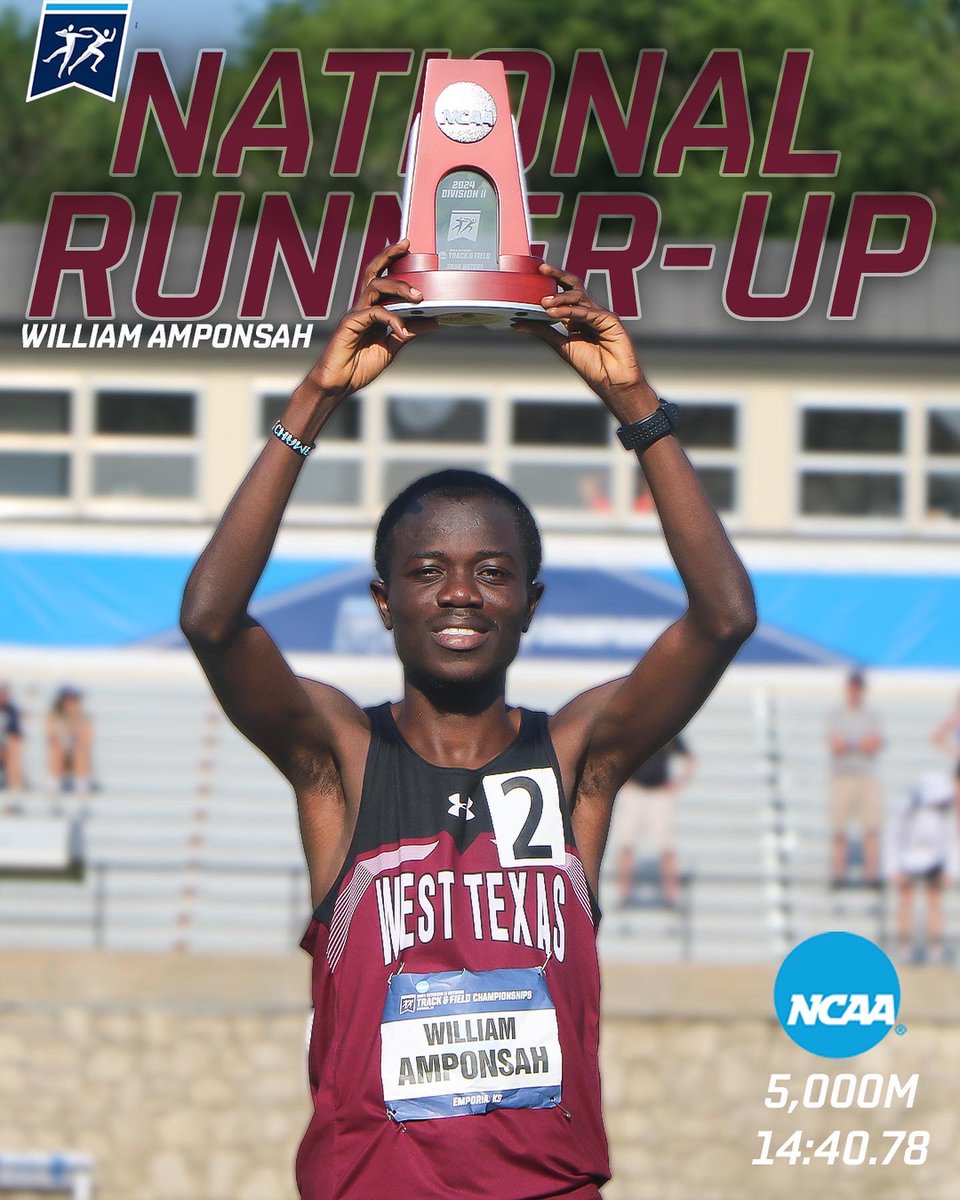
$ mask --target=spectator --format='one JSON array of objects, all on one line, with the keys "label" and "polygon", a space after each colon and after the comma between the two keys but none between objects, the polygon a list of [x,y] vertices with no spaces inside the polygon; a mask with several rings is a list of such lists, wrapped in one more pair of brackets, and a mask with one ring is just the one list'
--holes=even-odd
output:
[{"label": "spectator", "polygon": [[[618,899],[621,906],[627,905],[632,891],[634,870],[639,848],[659,859],[662,900],[668,906],[675,906],[678,895],[677,858],[673,843],[672,825],[676,796],[689,781],[695,766],[695,757],[679,735],[652,755],[632,775],[621,791],[614,808],[614,818],[619,848],[617,862]],[[671,768],[673,758],[682,758],[684,765],[679,775],[673,775]]]},{"label": "spectator", "polygon": [[603,475],[598,472],[588,472],[578,478],[577,483],[577,491],[582,504],[592,512],[606,514],[611,513],[613,508],[612,503],[607,493]]},{"label": "spectator", "polygon": [[827,738],[832,757],[830,797],[832,838],[831,887],[845,886],[848,882],[849,856],[849,830],[854,823],[859,825],[863,840],[863,881],[868,886],[880,886],[879,840],[882,823],[882,806],[880,786],[875,769],[876,759],[884,743],[878,715],[864,704],[866,685],[862,672],[854,671],[847,677],[845,703],[830,714],[827,729]]},{"label": "spectator", "polygon": [[944,719],[934,732],[932,739],[935,746],[949,754],[953,760],[953,770],[955,781],[955,796],[959,813],[960,811],[960,697],[953,711]]},{"label": "spectator", "polygon": [[2,767],[2,786],[12,791],[20,791],[24,787],[23,764],[23,739],[19,708],[14,704],[9,686],[6,682],[0,682],[0,767]]},{"label": "spectator", "polygon": [[[898,891],[897,931],[901,956],[916,962],[945,962],[945,953],[942,893],[946,881],[960,876],[960,842],[952,781],[944,772],[929,771],[923,774],[909,794],[894,822],[888,841],[888,867]],[[915,884],[925,884],[926,898],[926,941],[911,948],[913,925],[913,895]]]},{"label": "spectator", "polygon": [[51,791],[75,791],[82,794],[90,791],[92,783],[92,761],[93,721],[84,706],[82,693],[73,687],[64,686],[57,693],[47,718],[48,769]]}]

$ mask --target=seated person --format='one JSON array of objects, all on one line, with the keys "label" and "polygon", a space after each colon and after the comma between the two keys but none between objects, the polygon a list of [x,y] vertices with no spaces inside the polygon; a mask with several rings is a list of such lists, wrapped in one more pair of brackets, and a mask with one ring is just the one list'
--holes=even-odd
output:
[{"label": "seated person", "polygon": [[84,705],[82,692],[72,687],[64,686],[57,693],[47,718],[46,727],[48,754],[49,787],[51,791],[74,791],[83,794],[91,790],[92,765],[93,722]]},{"label": "seated person", "polygon": [[0,768],[2,772],[0,785],[12,791],[22,790],[24,786],[23,767],[23,740],[19,708],[14,704],[8,683],[0,682]]}]

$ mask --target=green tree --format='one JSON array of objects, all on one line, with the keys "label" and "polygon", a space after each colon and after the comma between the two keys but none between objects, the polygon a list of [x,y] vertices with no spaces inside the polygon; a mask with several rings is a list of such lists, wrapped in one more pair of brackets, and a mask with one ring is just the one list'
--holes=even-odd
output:
[{"label": "green tree", "polygon": [[[265,188],[291,192],[306,228],[317,225],[329,189],[356,191],[355,219],[362,219],[371,192],[400,190],[397,166],[421,49],[446,48],[462,58],[489,48],[538,47],[551,55],[556,67],[554,91],[539,157],[529,175],[531,190],[636,190],[654,194],[662,206],[664,231],[672,235],[730,237],[744,190],[768,190],[775,194],[767,232],[793,237],[803,197],[810,190],[835,190],[834,235],[841,229],[852,192],[867,190],[918,191],[930,195],[938,207],[938,239],[960,240],[960,121],[960,6],[953,0],[813,0],[798,4],[767,0],[736,7],[723,0],[581,0],[567,7],[552,0],[488,0],[475,6],[443,0],[427,5],[378,0],[278,0],[248,24],[242,47],[227,58],[208,155],[265,56],[276,47],[298,47],[302,53],[315,139],[311,166],[302,180],[280,177],[277,153],[250,152],[239,180],[213,179],[210,161],[198,180],[175,178],[156,130],[149,130],[136,180],[112,180],[107,175],[120,107],[73,91],[26,106],[23,100],[33,41],[9,16],[0,22],[0,53],[10,66],[0,81],[0,147],[14,167],[0,185],[0,218],[41,217],[52,189],[109,188],[130,194],[144,215],[154,190],[183,191],[185,219],[206,221],[213,192],[238,186],[251,197],[243,216],[250,222],[256,214],[254,199]],[[588,130],[578,177],[554,180],[550,170],[569,72],[579,46],[603,50],[622,103],[628,100],[640,49],[664,47],[668,57],[644,171],[637,179],[617,178],[595,123]],[[690,151],[680,178],[656,178],[653,173],[659,139],[711,48],[736,47],[742,52],[756,142],[746,178],[721,178],[719,151]],[[368,47],[411,48],[417,52],[410,76],[382,78],[360,174],[356,179],[331,179],[329,170],[346,94],[347,78],[322,74],[327,49]],[[811,47],[815,54],[797,139],[798,148],[841,150],[840,172],[835,179],[763,179],[758,172],[784,50]],[[183,102],[189,91],[188,79],[180,87]]]},{"label": "green tree", "polygon": [[35,220],[44,217],[52,190],[104,190],[115,131],[115,109],[102,100],[73,88],[29,104],[25,100],[34,46],[34,31],[28,33],[12,11],[0,12],[0,61],[6,65],[0,75],[0,159],[5,165],[0,177],[0,218],[7,220]]}]

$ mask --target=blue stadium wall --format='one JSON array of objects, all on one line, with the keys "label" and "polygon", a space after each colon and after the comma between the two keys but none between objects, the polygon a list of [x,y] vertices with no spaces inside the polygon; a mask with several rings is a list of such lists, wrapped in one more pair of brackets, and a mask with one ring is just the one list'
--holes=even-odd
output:
[{"label": "blue stadium wall", "polygon": [[[761,627],[741,653],[739,662],[787,665],[856,663],[879,668],[960,668],[960,639],[957,635],[960,577],[943,574],[751,569],[761,614]],[[176,620],[181,593],[194,556],[186,553],[44,550],[0,547],[0,643],[24,647],[120,648],[133,646],[183,649]],[[557,566],[545,569],[546,596],[522,653],[532,656],[611,659],[635,657],[683,608],[683,593],[674,571]],[[255,595],[254,611],[285,650],[363,654],[390,653],[390,645],[368,597],[369,565],[356,559],[274,557]]]}]

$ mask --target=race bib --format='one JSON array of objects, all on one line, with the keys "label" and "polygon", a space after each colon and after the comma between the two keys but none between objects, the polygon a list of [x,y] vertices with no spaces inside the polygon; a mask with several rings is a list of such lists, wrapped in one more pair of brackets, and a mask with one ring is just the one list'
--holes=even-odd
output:
[{"label": "race bib", "polygon": [[381,1027],[381,1071],[385,1104],[391,1117],[400,1121],[439,1118],[484,1113],[497,1108],[549,1108],[561,1100],[562,1066],[556,1011],[542,971],[538,967],[477,972],[464,971],[395,975],[390,978]]}]

